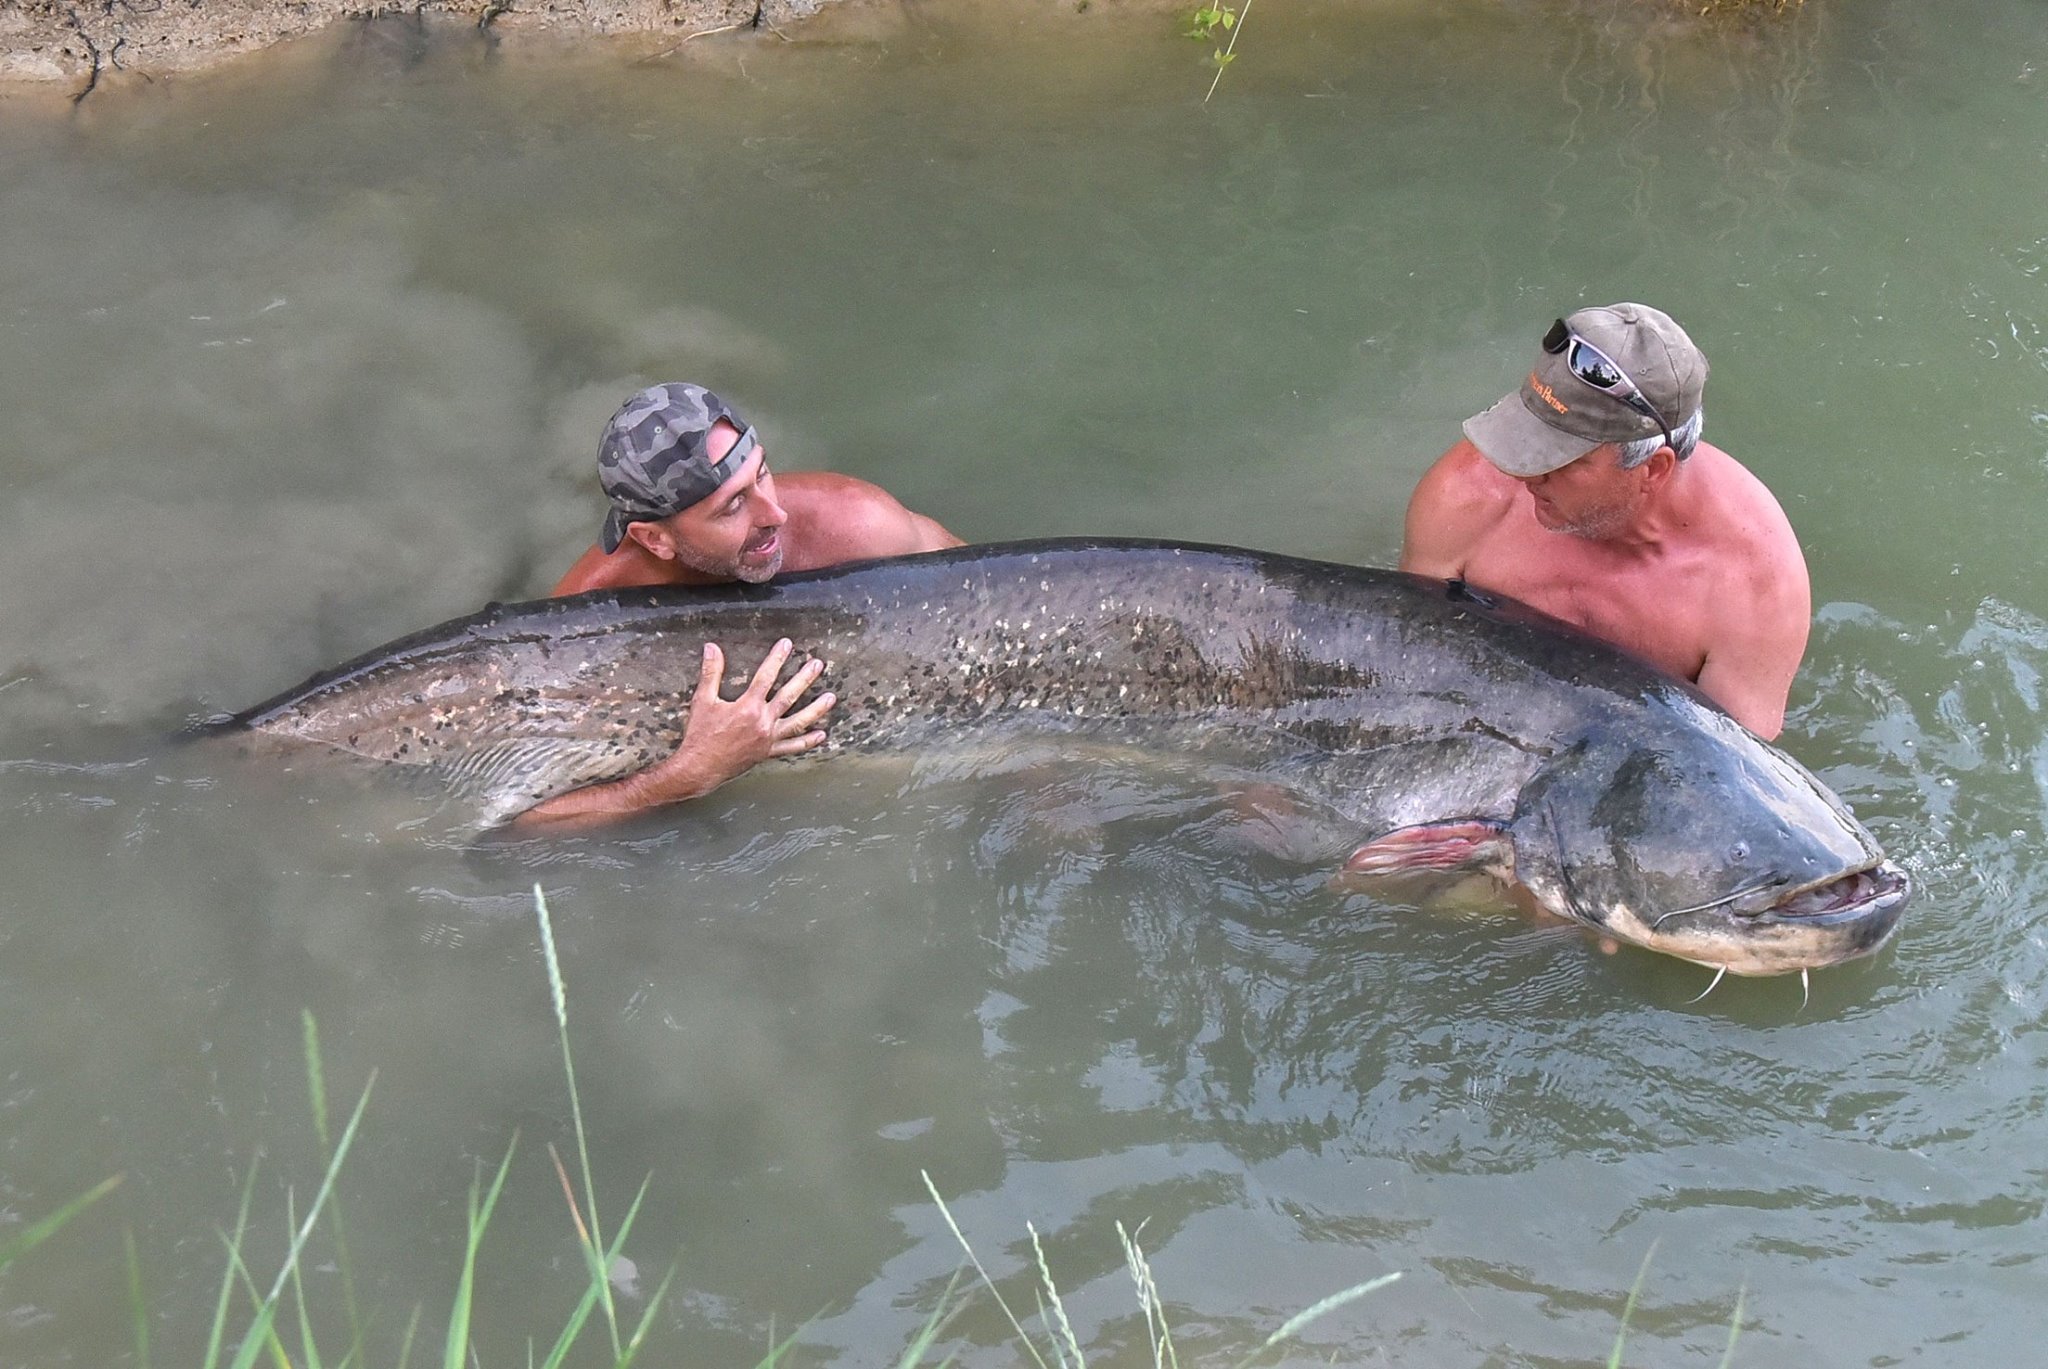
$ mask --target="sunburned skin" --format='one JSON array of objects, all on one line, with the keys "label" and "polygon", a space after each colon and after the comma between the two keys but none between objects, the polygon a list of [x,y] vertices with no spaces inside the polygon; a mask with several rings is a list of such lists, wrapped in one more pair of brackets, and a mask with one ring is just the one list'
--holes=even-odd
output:
[{"label": "sunburned skin", "polygon": [[[671,517],[631,524],[618,550],[608,554],[597,544],[585,551],[549,593],[559,597],[594,589],[654,585],[707,585],[740,581],[762,584],[778,573],[816,570],[854,560],[913,553],[960,545],[962,541],[931,519],[909,511],[885,491],[865,481],[828,471],[775,475],[768,446],[762,442],[744,465],[709,497]],[[721,461],[740,437],[737,428],[722,420],[713,427],[709,441],[710,454]]]},{"label": "sunburned skin", "polygon": [[[937,550],[962,544],[935,521],[911,512],[875,485],[834,473],[773,474],[766,445],[758,441],[742,465],[710,495],[666,518],[631,523],[613,553],[593,544],[551,591],[557,596],[643,586],[707,587],[729,583],[764,584],[785,571],[812,571],[851,561]],[[720,696],[726,662],[719,643],[704,645],[699,688],[691,701],[690,722],[675,750],[633,776],[550,798],[521,816],[525,823],[595,823],[655,806],[698,798],[763,761],[800,754],[825,743],[825,721],[837,698],[827,693],[797,709],[796,702],[815,679],[823,663],[804,664],[796,688],[775,686],[789,645],[780,646],[731,701]],[[722,462],[741,439],[739,428],[721,418],[710,429],[706,448],[713,463]]]},{"label": "sunburned skin", "polygon": [[1613,445],[1601,446],[1564,468],[1533,478],[1514,478],[1495,467],[1468,441],[1460,441],[1425,474],[1409,503],[1401,568],[1503,592],[1609,641],[1681,680],[1692,682],[1761,737],[1774,739],[1782,729],[1786,701],[1807,641],[1812,605],[1805,563],[1789,523],[1764,485],[1724,453],[1702,442],[1684,463],[1666,446],[1638,469],[1621,470]]}]

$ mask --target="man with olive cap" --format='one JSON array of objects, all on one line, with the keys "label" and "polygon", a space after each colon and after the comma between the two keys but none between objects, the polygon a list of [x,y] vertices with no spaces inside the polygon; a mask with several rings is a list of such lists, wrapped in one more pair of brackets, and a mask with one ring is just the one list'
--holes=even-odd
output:
[{"label": "man with olive cap", "polygon": [[[780,571],[808,571],[850,561],[958,546],[961,540],[868,482],[835,473],[809,472],[774,478],[755,430],[718,396],[695,384],[669,383],[637,391],[611,416],[599,444],[599,480],[611,504],[598,544],[585,551],[551,592],[559,596],[600,588],[766,582]],[[718,645],[707,644],[683,739],[670,757],[630,777],[557,796],[522,814],[522,820],[586,819],[617,815],[702,795],[767,758],[807,752],[825,740],[818,726],[835,700],[829,692],[792,711],[824,666],[809,660],[778,690],[774,684],[793,647],[785,640],[776,644],[736,701],[719,695],[725,661]]]},{"label": "man with olive cap", "polygon": [[1769,740],[1781,731],[1787,697],[1807,641],[1812,604],[1805,560],[1784,511],[1761,481],[1723,451],[1699,441],[1707,360],[1680,326],[1654,307],[1625,303],[1581,310],[1553,324],[1521,388],[1463,424],[1464,436],[1425,473],[1407,507],[1401,568],[1464,581],[1520,599],[1614,643],[1700,689],[1755,733]]}]

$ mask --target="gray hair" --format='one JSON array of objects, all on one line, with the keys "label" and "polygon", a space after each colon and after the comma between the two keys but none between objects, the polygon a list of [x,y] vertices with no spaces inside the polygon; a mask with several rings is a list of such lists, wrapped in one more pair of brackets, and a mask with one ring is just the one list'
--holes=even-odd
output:
[{"label": "gray hair", "polygon": [[[1631,469],[1647,462],[1654,453],[1665,445],[1663,435],[1656,435],[1617,444],[1619,468]],[[1683,461],[1691,455],[1699,440],[1703,425],[1703,408],[1695,410],[1691,417],[1672,431],[1672,447],[1679,460]]]}]

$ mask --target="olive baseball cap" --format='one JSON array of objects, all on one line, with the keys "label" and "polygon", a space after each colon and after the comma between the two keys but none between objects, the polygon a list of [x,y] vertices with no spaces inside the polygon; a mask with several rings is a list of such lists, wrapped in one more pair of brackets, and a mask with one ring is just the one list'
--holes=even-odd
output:
[{"label": "olive baseball cap", "polygon": [[1572,344],[1582,341],[1603,354],[1674,431],[1699,410],[1709,367],[1703,354],[1674,319],[1650,306],[1626,302],[1576,311],[1562,321],[1563,330],[1554,329],[1521,387],[1462,425],[1465,435],[1491,463],[1510,475],[1532,477],[1561,468],[1604,443],[1629,441],[1662,434],[1656,420],[1582,377],[1573,363],[1583,354]]},{"label": "olive baseball cap", "polygon": [[[700,385],[668,382],[646,388],[629,397],[608,420],[599,444],[598,465],[600,483],[612,506],[603,526],[601,543],[606,554],[617,550],[630,523],[667,518],[711,495],[742,467],[756,445],[751,428],[726,402]],[[708,443],[714,425],[724,419],[743,434],[721,461],[712,461]]]}]

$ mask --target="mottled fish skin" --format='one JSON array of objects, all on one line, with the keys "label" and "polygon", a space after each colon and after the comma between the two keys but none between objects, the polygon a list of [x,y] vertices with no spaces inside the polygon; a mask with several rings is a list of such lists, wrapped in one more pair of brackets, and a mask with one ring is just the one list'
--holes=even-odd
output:
[{"label": "mottled fish skin", "polygon": [[[1789,757],[1753,737],[1693,689],[1529,608],[1452,582],[1227,548],[1099,539],[972,546],[742,585],[609,591],[493,608],[395,641],[236,716],[224,728],[425,770],[491,824],[556,793],[633,772],[669,753],[680,738],[706,640],[726,651],[725,694],[735,697],[778,638],[827,663],[819,686],[837,694],[827,745],[799,762],[851,752],[928,751],[1003,729],[1270,754],[1290,779],[1359,823],[1361,837],[1472,819],[1500,829],[1500,843],[1474,845],[1473,861],[1524,883],[1549,907],[1610,935],[1742,973],[1780,973],[1871,951],[1888,936],[1905,901],[1904,881],[1836,797]],[[1756,898],[1739,886],[1806,891],[1867,869],[1886,882],[1868,917],[1771,932],[1756,908],[1709,928],[1693,904]],[[1691,834],[1718,807],[1709,838],[1728,849],[1701,855]]]}]

